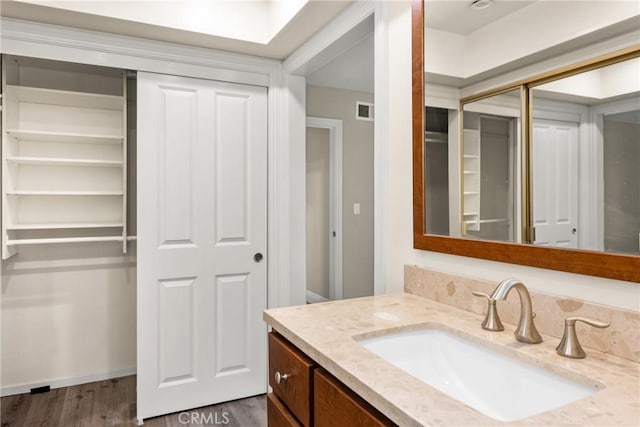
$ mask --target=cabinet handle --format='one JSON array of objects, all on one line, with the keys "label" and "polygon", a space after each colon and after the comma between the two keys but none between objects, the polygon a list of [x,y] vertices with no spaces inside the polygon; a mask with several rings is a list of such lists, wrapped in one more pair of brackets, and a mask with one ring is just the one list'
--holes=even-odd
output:
[{"label": "cabinet handle", "polygon": [[565,327],[562,339],[556,348],[557,353],[562,356],[576,359],[580,359],[586,357],[586,354],[581,346],[576,333],[575,326],[576,322],[580,321],[597,328],[606,328],[611,324],[609,323],[582,317],[570,317],[565,319]]},{"label": "cabinet handle", "polygon": [[288,377],[288,375],[286,374],[282,374],[278,371],[276,371],[275,376],[274,374],[276,384],[281,384],[281,382],[283,382],[287,381]]}]

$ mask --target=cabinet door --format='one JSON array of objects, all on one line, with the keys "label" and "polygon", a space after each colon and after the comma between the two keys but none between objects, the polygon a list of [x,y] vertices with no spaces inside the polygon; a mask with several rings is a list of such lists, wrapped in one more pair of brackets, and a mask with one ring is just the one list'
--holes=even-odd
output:
[{"label": "cabinet door", "polygon": [[[283,402],[304,426],[312,426],[312,420],[312,373],[315,366],[314,362],[278,334],[272,332],[269,336],[269,382],[273,389],[273,393]],[[280,379],[279,383],[276,379],[277,374]]]},{"label": "cabinet door", "polygon": [[396,425],[337,380],[321,369],[315,369],[314,374],[314,415],[315,427],[332,427],[336,426],[367,427],[392,426]]},{"label": "cabinet door", "polygon": [[270,427],[302,427],[302,426],[286,407],[272,392],[267,395],[267,403],[268,425]]}]

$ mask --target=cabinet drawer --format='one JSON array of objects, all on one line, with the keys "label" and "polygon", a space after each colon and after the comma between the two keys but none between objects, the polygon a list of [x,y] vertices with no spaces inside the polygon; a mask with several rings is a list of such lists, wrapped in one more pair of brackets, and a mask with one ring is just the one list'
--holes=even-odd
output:
[{"label": "cabinet drawer", "polygon": [[[312,426],[312,395],[313,391],[312,382],[312,371],[315,363],[277,333],[271,332],[269,336],[269,383],[273,389],[273,392],[303,425],[307,427]],[[282,379],[278,385],[276,381],[276,374],[282,376],[286,375],[286,379]]]},{"label": "cabinet drawer", "polygon": [[269,393],[267,396],[268,427],[303,427],[284,405],[273,393]]},{"label": "cabinet drawer", "polygon": [[314,415],[315,427],[332,427],[336,426],[367,427],[395,426],[395,424],[353,392],[333,377],[321,369],[316,369],[314,373]]}]

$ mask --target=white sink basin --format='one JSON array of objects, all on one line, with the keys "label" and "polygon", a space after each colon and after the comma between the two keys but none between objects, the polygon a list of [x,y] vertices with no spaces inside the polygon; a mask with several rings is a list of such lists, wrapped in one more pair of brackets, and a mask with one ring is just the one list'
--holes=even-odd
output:
[{"label": "white sink basin", "polygon": [[499,421],[514,421],[563,406],[596,393],[596,388],[583,385],[531,364],[525,363],[442,329],[431,328],[404,332],[361,340],[359,344],[392,364],[442,392]]}]

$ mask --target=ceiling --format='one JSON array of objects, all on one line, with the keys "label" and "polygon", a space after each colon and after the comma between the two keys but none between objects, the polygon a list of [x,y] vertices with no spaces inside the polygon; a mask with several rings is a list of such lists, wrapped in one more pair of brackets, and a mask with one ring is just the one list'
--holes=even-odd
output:
[{"label": "ceiling", "polygon": [[470,7],[472,0],[425,0],[425,26],[429,28],[437,29],[465,36],[483,27],[509,15],[514,12],[535,3],[535,1],[517,0],[494,0],[489,8],[479,10],[475,10]]},{"label": "ceiling", "polygon": [[372,31],[352,47],[319,69],[307,76],[307,84],[313,85],[352,90],[370,93],[374,93],[374,36]]},{"label": "ceiling", "polygon": [[182,44],[278,59],[284,59],[349,5],[353,0],[289,0],[283,1],[265,0],[93,0],[1,0],[0,16],[51,24]]}]

